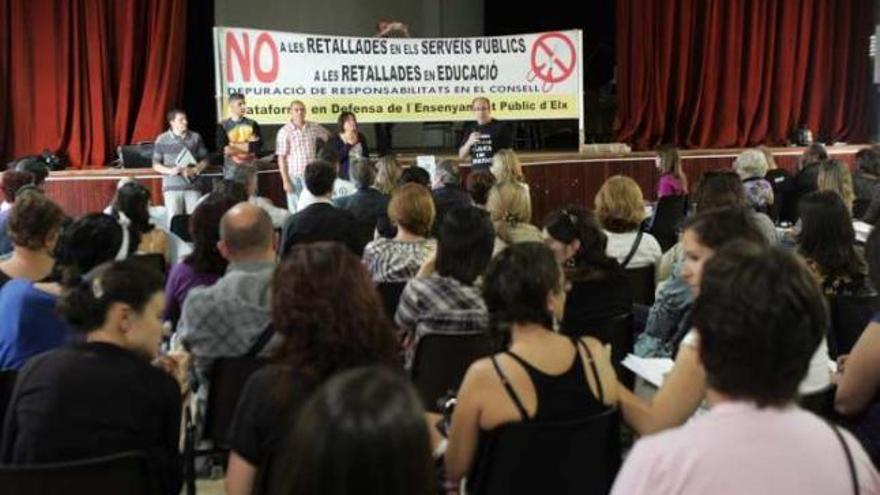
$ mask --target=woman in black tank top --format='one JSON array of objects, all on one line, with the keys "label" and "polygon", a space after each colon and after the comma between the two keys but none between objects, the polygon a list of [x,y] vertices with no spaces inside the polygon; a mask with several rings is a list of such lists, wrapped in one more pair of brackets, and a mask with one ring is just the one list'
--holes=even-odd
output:
[{"label": "woman in black tank top", "polygon": [[[607,348],[593,338],[571,339],[553,331],[554,323],[562,319],[566,296],[564,276],[550,249],[539,243],[521,243],[509,247],[494,258],[485,275],[483,293],[491,317],[494,336],[505,350],[500,354],[475,362],[468,371],[459,391],[457,404],[452,420],[446,457],[448,487],[454,487],[465,476],[473,478],[492,456],[504,454],[498,450],[506,443],[497,441],[507,431],[520,425],[544,425],[573,424],[606,413],[617,404],[617,382]],[[530,465],[527,477],[546,480],[556,475],[550,472],[559,452],[546,452],[546,461]]]}]

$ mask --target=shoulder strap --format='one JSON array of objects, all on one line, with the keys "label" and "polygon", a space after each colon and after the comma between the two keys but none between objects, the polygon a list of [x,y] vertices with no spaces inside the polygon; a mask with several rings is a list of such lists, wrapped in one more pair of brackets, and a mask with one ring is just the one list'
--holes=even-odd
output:
[{"label": "shoulder strap", "polygon": [[639,229],[629,252],[621,264],[622,268],[626,268],[636,253],[640,244],[643,234],[643,230]]},{"label": "shoulder strap", "polygon": [[270,322],[266,327],[258,336],[246,353],[242,356],[247,357],[256,357],[269,342],[274,334],[274,330]]},{"label": "shoulder strap", "polygon": [[[589,365],[597,385],[598,397],[599,402],[604,404],[604,393],[602,385],[593,356],[587,345],[579,338],[573,338],[572,340],[576,341],[576,351],[578,347],[583,348],[587,355],[589,360]],[[581,356],[581,362],[583,362],[583,358]]]},{"label": "shoulder strap", "polygon": [[860,495],[860,487],[858,481],[858,477],[851,451],[848,445],[836,426],[826,421],[826,422],[834,432],[844,450],[849,470],[854,495]]},{"label": "shoulder strap", "polygon": [[500,379],[508,394],[514,403],[520,414],[523,422],[527,422],[530,419],[520,399],[514,390],[508,379],[501,369],[495,356],[491,356],[491,361]]}]

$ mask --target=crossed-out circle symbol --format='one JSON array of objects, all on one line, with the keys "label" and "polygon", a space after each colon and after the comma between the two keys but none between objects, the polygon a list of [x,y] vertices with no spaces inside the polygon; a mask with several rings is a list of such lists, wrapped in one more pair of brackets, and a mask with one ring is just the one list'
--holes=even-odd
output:
[{"label": "crossed-out circle symbol", "polygon": [[[569,77],[574,70],[576,62],[576,51],[573,43],[566,35],[558,33],[548,33],[541,36],[533,43],[531,53],[531,69],[533,74],[538,78],[547,83],[555,83],[563,81]],[[557,53],[562,50],[554,51],[551,47],[549,41],[559,39],[568,47],[568,62],[564,59],[565,54]],[[539,51],[545,53],[547,61],[538,65],[538,55]],[[558,73],[555,73],[555,69],[558,69]]]}]

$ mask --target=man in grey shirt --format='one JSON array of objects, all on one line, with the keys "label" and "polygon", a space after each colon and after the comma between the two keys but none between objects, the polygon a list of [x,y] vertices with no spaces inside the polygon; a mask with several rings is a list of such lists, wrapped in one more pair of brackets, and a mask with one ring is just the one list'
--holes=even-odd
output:
[{"label": "man in grey shirt", "polygon": [[178,214],[191,213],[196,207],[200,194],[196,178],[208,165],[208,152],[201,137],[198,133],[188,130],[188,123],[186,113],[178,109],[172,109],[166,114],[171,129],[156,137],[153,154],[153,169],[163,175],[163,198],[169,219]]},{"label": "man in grey shirt", "polygon": [[[213,286],[192,288],[185,300],[178,328],[180,340],[191,351],[200,387],[198,395],[201,400],[205,399],[213,364],[217,358],[241,356],[248,352],[260,338],[270,322],[270,283],[275,267],[275,236],[271,221],[267,213],[258,206],[248,203],[239,203],[224,214],[221,220],[218,248],[222,256],[230,262],[225,273]],[[278,336],[273,336],[263,349],[256,350],[263,356],[278,344]]]}]

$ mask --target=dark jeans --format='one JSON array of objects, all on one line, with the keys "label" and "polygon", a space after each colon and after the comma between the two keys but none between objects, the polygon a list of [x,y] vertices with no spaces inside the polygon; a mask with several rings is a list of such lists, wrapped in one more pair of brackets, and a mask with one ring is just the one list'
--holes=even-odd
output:
[{"label": "dark jeans", "polygon": [[393,123],[377,123],[375,126],[375,130],[377,142],[377,148],[380,157],[388,154],[392,151],[393,145],[392,133]]}]

